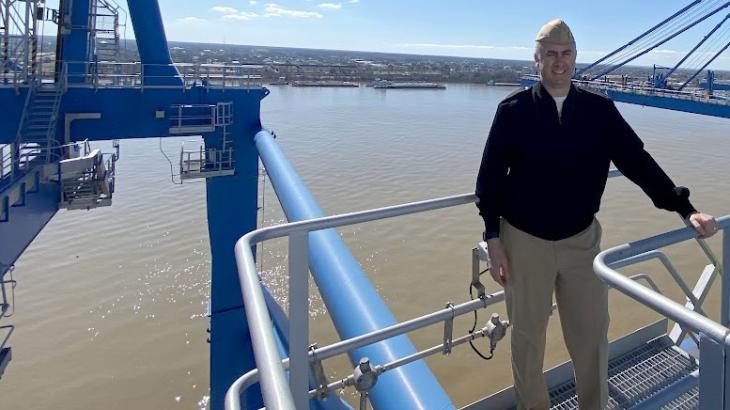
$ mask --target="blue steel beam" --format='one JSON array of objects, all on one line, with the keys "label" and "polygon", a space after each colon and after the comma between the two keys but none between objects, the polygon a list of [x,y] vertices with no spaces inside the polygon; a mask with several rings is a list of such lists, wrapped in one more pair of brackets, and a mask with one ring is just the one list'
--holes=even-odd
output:
[{"label": "blue steel beam", "polygon": [[647,35],[651,33],[655,30],[686,11],[700,3],[703,0],[696,0],[691,3],[661,22],[651,28],[621,47],[615,50],[602,58],[591,64],[583,68],[576,73],[574,77],[578,78],[577,77],[584,72],[598,65],[604,61],[622,51]]},{"label": "blue steel beam", "polygon": [[[312,274],[341,339],[349,338],[379,329],[396,323],[395,319],[337,233],[332,229],[310,233],[309,257]],[[382,375],[370,396],[374,407],[380,409],[450,409],[454,408],[446,394],[423,361],[419,361]],[[269,132],[261,131],[255,135],[255,144],[266,168],[288,221],[299,221],[324,216],[323,212],[284,155]],[[373,363],[383,364],[416,352],[415,348],[406,336],[399,336],[377,344],[359,349],[349,354],[353,365],[363,357],[368,357]]]},{"label": "blue steel beam", "polygon": [[689,83],[707,67],[729,47],[730,47],[730,42],[729,42],[722,48],[711,58],[696,72],[679,87],[679,90],[681,90]]},{"label": "blue steel beam", "polygon": [[157,0],[127,0],[129,13],[133,26],[141,62],[145,67],[144,75],[146,84],[163,85],[176,85],[183,84],[176,67],[172,66],[172,60],[170,55],[160,11]]},{"label": "blue steel beam", "polygon": [[[88,62],[90,54],[89,46],[90,24],[90,0],[65,0],[60,3],[61,7],[61,27],[59,31],[62,35],[60,52],[61,52],[60,60],[70,62]],[[67,68],[69,71],[69,82],[73,82],[77,83],[85,81],[85,75],[88,67],[84,64],[75,64]]]},{"label": "blue steel beam", "polygon": [[58,199],[60,195],[60,187],[58,183],[52,182],[39,182],[35,189],[25,193],[23,203],[11,207],[9,211],[7,221],[0,223],[0,279],[10,266],[12,266],[55,214],[58,210]]},{"label": "blue steel beam", "polygon": [[595,80],[623,66],[667,42],[715,14],[721,10],[730,6],[730,1],[723,4],[712,11],[705,14],[669,36],[661,40],[650,47],[618,64],[614,65],[591,78],[591,80]]},{"label": "blue steel beam", "polygon": [[730,14],[729,14],[719,23],[692,49],[666,74],[666,77],[669,78],[689,57],[703,44],[727,21],[730,17]]},{"label": "blue steel beam", "polygon": [[716,117],[730,118],[730,105],[726,104],[710,103],[687,99],[656,95],[637,94],[626,91],[608,90],[607,93],[608,97],[617,102],[622,102],[646,106],[673,110]]},{"label": "blue steel beam", "polygon": [[[237,112],[234,122],[241,122],[245,116],[248,121],[255,121],[251,117],[258,116],[258,106],[251,105],[250,100],[260,100],[266,92],[262,89],[253,89],[237,90],[229,88],[219,94],[214,88],[198,86],[183,90],[183,88],[147,88],[143,91],[139,89],[99,88],[95,90],[91,87],[69,88],[63,97],[59,111],[58,140],[63,140],[65,115],[72,113],[98,113],[102,116],[97,120],[74,121],[71,125],[70,141],[122,139],[160,137],[177,137],[181,135],[169,135],[171,104],[213,104],[223,101],[232,101],[238,104],[240,111],[245,107],[257,110],[251,113]],[[27,93],[27,88],[20,88],[20,94],[16,95],[13,87],[0,87],[0,128],[0,145],[14,142],[24,103]],[[166,113],[162,119],[156,116],[157,110]],[[214,100],[213,95],[219,96]]]}]

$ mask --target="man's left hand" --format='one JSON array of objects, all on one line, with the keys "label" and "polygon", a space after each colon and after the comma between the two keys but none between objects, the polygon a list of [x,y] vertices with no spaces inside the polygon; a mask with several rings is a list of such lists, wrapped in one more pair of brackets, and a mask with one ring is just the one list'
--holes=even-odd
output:
[{"label": "man's left hand", "polygon": [[712,236],[717,232],[719,228],[717,222],[713,216],[711,215],[699,212],[695,212],[688,217],[687,220],[688,225],[692,226],[699,234],[699,238],[704,239],[708,238]]}]

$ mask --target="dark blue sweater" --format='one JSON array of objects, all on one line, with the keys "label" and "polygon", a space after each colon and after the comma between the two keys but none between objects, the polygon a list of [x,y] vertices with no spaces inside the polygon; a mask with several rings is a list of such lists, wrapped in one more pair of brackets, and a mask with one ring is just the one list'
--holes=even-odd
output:
[{"label": "dark blue sweater", "polygon": [[628,179],[640,186],[658,208],[677,212],[684,218],[695,210],[689,201],[689,189],[677,187],[644,148],[642,141],[622,117],[611,100],[602,95],[572,86],[562,108],[562,116],[558,118],[557,105],[540,82],[532,87],[513,94],[499,104],[486,144],[476,184],[477,205],[485,223],[486,231],[499,232],[500,217],[504,218],[517,228],[535,236],[548,240],[560,240],[576,234],[588,227],[599,209],[611,160]]}]

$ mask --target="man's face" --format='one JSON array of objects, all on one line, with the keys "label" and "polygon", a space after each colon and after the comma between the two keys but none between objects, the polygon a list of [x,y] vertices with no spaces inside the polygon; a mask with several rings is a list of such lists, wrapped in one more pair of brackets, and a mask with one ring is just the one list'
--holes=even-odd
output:
[{"label": "man's face", "polygon": [[574,45],[562,45],[547,43],[543,43],[535,55],[535,61],[542,78],[543,84],[548,88],[559,89],[568,88],[574,71],[576,59],[576,51]]}]

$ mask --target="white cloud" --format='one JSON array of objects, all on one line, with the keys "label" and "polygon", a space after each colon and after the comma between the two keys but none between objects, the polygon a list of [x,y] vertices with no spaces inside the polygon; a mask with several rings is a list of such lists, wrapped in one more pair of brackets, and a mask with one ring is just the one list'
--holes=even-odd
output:
[{"label": "white cloud", "polygon": [[317,7],[324,9],[334,10],[338,10],[342,8],[342,4],[340,3],[319,3]]},{"label": "white cloud", "polygon": [[657,54],[675,54],[679,53],[678,51],[669,49],[653,49],[655,50],[651,50],[650,53]]},{"label": "white cloud", "polygon": [[349,0],[349,3],[354,4],[358,3],[361,1],[359,0]]},{"label": "white cloud", "polygon": [[196,17],[190,16],[188,17],[178,18],[177,21],[180,22],[190,24],[196,24],[205,22],[206,20]]},{"label": "white cloud", "polygon": [[229,20],[246,21],[250,20],[256,17],[258,17],[258,14],[249,12],[239,12],[236,14],[228,14],[223,16],[223,19]]},{"label": "white cloud", "polygon": [[239,12],[237,9],[231,7],[223,6],[215,6],[210,10],[217,12],[225,14],[235,14]]},{"label": "white cloud", "polygon": [[286,16],[284,17],[307,18],[316,18],[320,19],[324,17],[318,12],[305,11],[286,9],[274,3],[267,3],[265,6],[265,10],[266,14],[263,15],[266,17],[279,17]]},{"label": "white cloud", "polygon": [[[258,14],[252,12],[240,11],[236,8],[224,6],[215,6],[210,10],[224,14],[223,19],[228,20],[246,21],[259,16]],[[255,4],[254,0],[250,1]]]},{"label": "white cloud", "polygon": [[257,1],[255,0],[250,0],[249,3],[251,5],[256,5],[257,3]]}]

